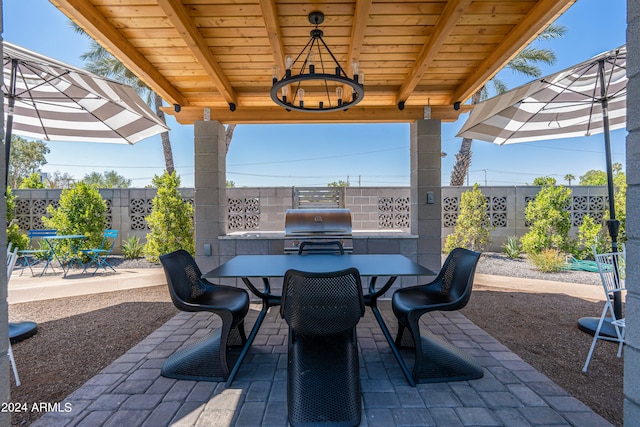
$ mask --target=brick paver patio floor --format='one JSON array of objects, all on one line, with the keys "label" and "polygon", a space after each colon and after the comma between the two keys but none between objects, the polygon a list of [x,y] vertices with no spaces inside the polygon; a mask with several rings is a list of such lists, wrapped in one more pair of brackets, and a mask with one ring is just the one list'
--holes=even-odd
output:
[{"label": "brick paver patio floor", "polygon": [[[279,317],[278,309],[271,309],[233,385],[226,389],[224,383],[174,380],[160,376],[161,367],[167,357],[184,344],[202,337],[221,324],[217,316],[206,313],[181,313],[177,315],[65,399],[73,409],[69,412],[49,413],[31,425],[36,426],[150,426],[287,426],[286,385],[286,361],[287,324]],[[423,327],[444,338],[475,357],[484,368],[484,377],[478,380],[408,386],[373,315],[368,309],[358,326],[363,407],[362,426],[576,426],[610,426],[608,422],[522,360],[458,312],[437,313],[423,316]],[[380,301],[383,316],[393,334],[397,326],[388,301]],[[253,306],[245,325],[248,333],[259,310]]]}]

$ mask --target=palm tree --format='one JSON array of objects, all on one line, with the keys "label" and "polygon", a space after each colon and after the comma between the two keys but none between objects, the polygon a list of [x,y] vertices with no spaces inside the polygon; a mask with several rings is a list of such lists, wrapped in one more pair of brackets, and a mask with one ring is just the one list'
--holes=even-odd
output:
[{"label": "palm tree", "polygon": [[571,182],[576,179],[574,175],[572,174],[567,174],[564,176],[564,180],[567,181],[569,186],[571,186]]},{"label": "palm tree", "polygon": [[[114,80],[133,87],[144,100],[154,109],[157,116],[166,124],[166,119],[164,113],[161,109],[162,103],[162,97],[153,91],[121,62],[111,55],[107,50],[94,40],[92,38],[88,52],[87,50],[80,58],[87,62],[86,69],[91,72]],[[166,169],[170,174],[175,170],[171,145],[168,131],[161,133],[161,138]],[[71,22],[71,26],[76,32],[90,37],[84,30],[75,23]]]},{"label": "palm tree", "polygon": [[[539,77],[542,73],[541,69],[535,63],[553,64],[556,60],[556,55],[552,50],[546,49],[540,49],[528,46],[511,60],[505,67],[506,68],[530,77]],[[456,161],[453,167],[450,179],[450,186],[461,186],[463,185],[471,163],[472,153],[471,151],[472,139],[467,138],[463,138],[459,151],[456,155]],[[536,41],[562,37],[566,31],[566,26],[549,25],[536,39]],[[476,104],[488,98],[489,91],[486,85],[471,96],[471,103]],[[494,77],[489,81],[494,92],[498,94],[504,93],[507,89],[505,83]]]}]

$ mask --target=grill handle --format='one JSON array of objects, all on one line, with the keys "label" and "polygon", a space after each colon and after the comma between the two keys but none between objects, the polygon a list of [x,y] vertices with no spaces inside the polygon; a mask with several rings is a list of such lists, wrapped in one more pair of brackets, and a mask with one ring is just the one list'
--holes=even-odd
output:
[{"label": "grill handle", "polygon": [[340,255],[344,255],[344,249],[342,243],[339,241],[328,241],[320,242],[304,241],[299,245],[298,254],[301,255],[305,252],[305,246],[308,246],[307,252],[332,252],[331,246],[335,247],[332,251],[339,251]]}]

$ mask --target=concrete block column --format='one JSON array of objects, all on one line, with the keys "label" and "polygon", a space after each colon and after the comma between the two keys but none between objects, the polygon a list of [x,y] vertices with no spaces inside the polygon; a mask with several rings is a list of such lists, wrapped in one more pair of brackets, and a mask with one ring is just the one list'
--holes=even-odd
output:
[{"label": "concrete block column", "polygon": [[411,233],[419,236],[417,262],[435,271],[439,271],[441,264],[441,212],[442,208],[441,199],[441,121],[433,119],[413,121],[410,128],[410,178],[411,220],[410,229]]},{"label": "concrete block column", "polygon": [[625,311],[627,328],[624,355],[624,391],[625,395],[624,410],[624,425],[635,425],[640,418],[640,339],[640,266],[637,262],[640,258],[640,113],[638,108],[640,97],[640,2],[633,0],[627,0],[627,7],[627,76],[629,80],[627,88],[627,126],[628,134],[626,142],[626,171],[628,188],[626,205],[627,213],[626,229],[628,238],[626,247],[627,257],[632,262],[627,262],[627,276],[625,284],[628,290]]},{"label": "concrete block column", "polygon": [[[226,138],[224,125],[216,121],[197,121],[194,125],[194,150],[195,190],[194,194],[195,206],[195,225],[196,259],[203,272],[220,264],[220,251],[218,237],[225,234],[226,208]],[[212,255],[205,255],[205,245],[210,245]]]}]

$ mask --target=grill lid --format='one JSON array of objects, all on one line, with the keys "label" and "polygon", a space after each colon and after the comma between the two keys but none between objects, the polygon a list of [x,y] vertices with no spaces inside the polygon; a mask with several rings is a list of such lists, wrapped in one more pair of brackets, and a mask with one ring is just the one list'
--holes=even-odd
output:
[{"label": "grill lid", "polygon": [[285,217],[285,236],[315,235],[339,235],[350,236],[352,233],[352,228],[351,213],[349,209],[287,209]]}]

